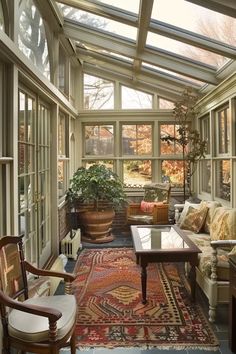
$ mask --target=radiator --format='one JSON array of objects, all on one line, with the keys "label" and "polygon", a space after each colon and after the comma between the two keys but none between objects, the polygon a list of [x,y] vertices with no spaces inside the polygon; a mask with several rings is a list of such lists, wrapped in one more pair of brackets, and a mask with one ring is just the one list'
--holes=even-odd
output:
[{"label": "radiator", "polygon": [[81,247],[81,234],[80,229],[76,229],[78,230],[72,230],[74,236],[72,239],[70,236],[70,231],[66,236],[61,242],[61,252],[67,256],[69,258],[73,258],[75,261],[77,258],[77,252]]}]

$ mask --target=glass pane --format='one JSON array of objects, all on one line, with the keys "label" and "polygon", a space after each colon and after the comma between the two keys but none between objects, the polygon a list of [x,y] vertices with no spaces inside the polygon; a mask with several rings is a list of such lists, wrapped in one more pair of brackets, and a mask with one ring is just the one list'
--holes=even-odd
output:
[{"label": "glass pane", "polygon": [[222,66],[228,59],[222,56],[200,48],[169,38],[165,36],[157,35],[159,34],[149,32],[147,36],[147,45],[160,49],[163,49],[170,52],[192,59],[196,61],[214,66],[218,68]]},{"label": "glass pane", "polygon": [[33,117],[34,113],[33,100],[30,98],[28,98],[28,110],[27,121],[28,119],[27,130],[28,135],[27,138],[28,142],[30,142],[34,143],[34,129],[33,124],[34,120]]},{"label": "glass pane", "polygon": [[3,30],[4,30],[4,19],[2,7],[2,3],[0,1],[0,29]]},{"label": "glass pane", "polygon": [[68,6],[61,4],[59,4],[63,13],[65,18],[70,19],[79,23],[85,24],[96,29],[99,29],[112,34],[112,33],[120,35],[127,38],[135,40],[137,35],[137,29],[134,27],[100,16],[81,10]]},{"label": "glass pane", "polygon": [[20,12],[19,21],[18,44],[19,48],[33,63],[43,74],[45,76],[50,80],[50,71],[47,40],[43,21],[41,16],[39,12],[34,4],[32,0],[21,0],[19,2]]},{"label": "glass pane", "polygon": [[211,161],[209,160],[203,160],[201,161],[200,162],[200,170],[201,186],[201,190],[202,192],[211,193]]},{"label": "glass pane", "polygon": [[168,100],[161,98],[159,98],[159,108],[162,109],[172,109],[170,110],[174,109],[174,103]]},{"label": "glass pane", "polygon": [[114,155],[114,129],[113,125],[96,125],[92,126],[88,125],[90,126],[85,126],[85,155]]},{"label": "glass pane", "polygon": [[179,160],[163,160],[161,169],[162,171],[162,181],[165,182],[170,182],[172,186],[172,188],[183,188],[183,161]]},{"label": "glass pane", "polygon": [[124,160],[123,163],[123,180],[124,184],[128,187],[140,187],[150,182],[152,178],[152,165],[150,160]]},{"label": "glass pane", "polygon": [[160,146],[161,154],[165,155],[172,154],[182,154],[182,147],[178,140],[180,137],[178,130],[180,126],[175,124],[161,124],[160,129],[160,135],[161,139],[165,139],[165,138],[169,137],[172,139],[164,140],[160,140]]},{"label": "glass pane", "polygon": [[101,78],[85,74],[84,77],[84,108],[93,110],[96,109],[114,109],[114,84],[111,82]]},{"label": "glass pane", "polygon": [[122,109],[152,109],[152,104],[153,96],[144,92],[132,89],[125,86],[121,86],[122,94]]},{"label": "glass pane", "polygon": [[[58,139],[58,155],[61,156],[68,157],[68,117],[64,114],[61,111],[59,114]],[[43,129],[47,128],[46,127],[46,121],[44,125],[43,124]]]},{"label": "glass pane", "polygon": [[206,141],[207,141],[206,152],[206,154],[209,154],[210,152],[210,118],[208,114],[207,116],[202,118],[200,122],[201,130],[201,138]]},{"label": "glass pane", "polygon": [[230,201],[231,197],[231,191],[230,193],[231,183],[230,163],[230,161],[228,160],[223,160],[219,161],[216,161],[216,196],[220,198],[225,200]]},{"label": "glass pane", "polygon": [[169,249],[173,250],[174,249],[179,249],[181,250],[185,248],[189,248],[189,247],[180,235],[171,227],[157,226],[152,227],[137,227],[137,235],[141,242],[141,249],[146,250]]},{"label": "glass pane", "polygon": [[59,48],[59,89],[63,92],[65,92],[65,85],[66,67],[66,59],[64,54],[61,48]]},{"label": "glass pane", "polygon": [[219,144],[219,153],[228,153],[230,149],[230,121],[229,108],[227,107],[218,112],[218,124]]},{"label": "glass pane", "polygon": [[134,125],[128,124],[130,125],[122,125],[122,154],[125,155],[150,155],[152,152],[152,126],[150,125]]},{"label": "glass pane", "polygon": [[220,40],[225,43],[235,45],[236,31],[236,23],[235,18],[227,16],[222,14],[194,4],[184,0],[154,0],[152,15],[152,18],[158,20],[169,23],[176,26],[201,34],[216,40]]},{"label": "glass pane", "polygon": [[26,106],[25,108],[26,102],[26,98],[24,93],[20,92],[19,97],[19,109],[18,126],[18,140],[22,142],[25,141],[26,137],[25,116],[25,112]]}]

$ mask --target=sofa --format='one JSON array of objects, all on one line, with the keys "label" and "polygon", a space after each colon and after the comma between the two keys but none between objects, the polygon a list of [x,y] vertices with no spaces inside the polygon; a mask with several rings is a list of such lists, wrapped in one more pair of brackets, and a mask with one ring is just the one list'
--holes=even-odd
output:
[{"label": "sofa", "polygon": [[[229,265],[228,260],[230,255],[236,254],[236,208],[230,208],[222,205],[216,201],[202,201],[196,204],[186,201],[185,204],[175,204],[175,222],[199,248],[202,252],[199,255],[199,262],[196,271],[196,279],[198,284],[205,294],[209,302],[209,321],[213,323],[216,318],[216,309],[218,304],[229,303]],[[188,267],[186,264],[186,269],[188,272]]]}]

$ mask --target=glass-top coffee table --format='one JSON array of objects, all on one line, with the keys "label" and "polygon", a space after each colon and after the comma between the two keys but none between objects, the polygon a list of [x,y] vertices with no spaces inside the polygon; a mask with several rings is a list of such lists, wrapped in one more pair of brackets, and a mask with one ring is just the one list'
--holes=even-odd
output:
[{"label": "glass-top coffee table", "polygon": [[148,263],[169,262],[189,262],[191,267],[189,275],[189,278],[191,290],[191,296],[194,301],[195,297],[196,277],[196,272],[195,268],[198,263],[198,255],[201,251],[188,237],[184,232],[175,225],[167,226],[161,226],[133,225],[131,228],[132,236],[137,262],[141,267],[141,276],[142,298],[143,303],[147,302],[146,290],[147,282],[147,270],[146,270]]}]

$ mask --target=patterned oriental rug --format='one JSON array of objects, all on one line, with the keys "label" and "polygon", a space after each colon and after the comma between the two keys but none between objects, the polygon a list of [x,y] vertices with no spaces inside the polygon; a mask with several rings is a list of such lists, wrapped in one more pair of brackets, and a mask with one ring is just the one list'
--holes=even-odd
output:
[{"label": "patterned oriental rug", "polygon": [[96,347],[114,348],[119,347],[131,347],[169,349],[201,349],[218,350],[218,342],[208,322],[199,306],[191,302],[189,291],[189,286],[185,278],[178,269],[177,263],[149,264],[147,271],[148,278],[147,287],[147,295],[148,303],[144,305],[141,301],[141,291],[140,268],[136,263],[135,255],[132,249],[124,248],[108,248],[106,249],[91,249],[83,250],[78,259],[75,269],[77,277],[74,283],[74,290],[78,303],[78,317],[76,330],[78,343],[77,347],[81,349]]}]

